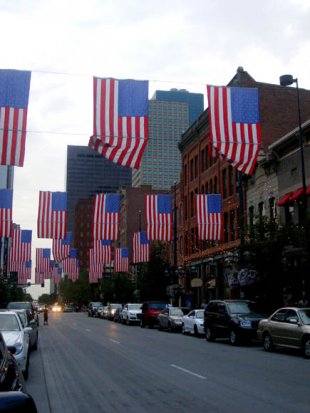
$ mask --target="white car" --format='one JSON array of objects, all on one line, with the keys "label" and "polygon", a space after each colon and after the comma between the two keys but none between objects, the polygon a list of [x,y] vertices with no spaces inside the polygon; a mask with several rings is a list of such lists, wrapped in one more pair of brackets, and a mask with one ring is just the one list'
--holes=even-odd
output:
[{"label": "white car", "polygon": [[20,318],[21,322],[22,322],[23,328],[28,327],[32,328],[31,329],[29,333],[30,341],[30,350],[37,350],[38,346],[38,338],[39,340],[38,331],[38,326],[36,321],[34,320],[29,320],[27,316],[27,311],[23,309],[18,309],[14,310],[11,310],[17,313]]},{"label": "white car", "polygon": [[196,309],[191,311],[186,315],[182,318],[183,325],[182,328],[182,333],[184,334],[188,333],[196,335],[196,336],[204,334],[204,309]]},{"label": "white car", "polygon": [[136,323],[136,324],[140,324],[141,316],[142,312],[141,303],[127,303],[124,307],[122,311],[122,315],[121,319],[123,324],[127,324],[128,325]]},{"label": "white car", "polygon": [[23,328],[23,326],[19,317],[16,312],[12,311],[4,310],[0,312],[0,330],[8,348],[10,349],[18,363],[22,372],[26,381],[28,377],[29,367],[29,361],[30,339],[29,335],[32,331],[31,327],[27,327]]}]

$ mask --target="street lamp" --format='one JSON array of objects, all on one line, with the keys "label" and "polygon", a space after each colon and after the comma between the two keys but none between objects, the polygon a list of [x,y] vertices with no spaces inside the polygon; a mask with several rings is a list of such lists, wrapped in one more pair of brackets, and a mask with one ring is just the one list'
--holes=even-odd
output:
[{"label": "street lamp", "polygon": [[307,210],[307,204],[306,189],[307,191],[306,182],[305,170],[304,153],[304,146],[302,130],[301,118],[299,93],[298,80],[297,78],[294,79],[292,75],[288,74],[280,76],[280,85],[283,86],[289,86],[293,84],[294,83],[296,83],[297,101],[298,116],[299,136],[300,153],[301,159],[301,168],[302,178],[303,198],[305,210]]}]

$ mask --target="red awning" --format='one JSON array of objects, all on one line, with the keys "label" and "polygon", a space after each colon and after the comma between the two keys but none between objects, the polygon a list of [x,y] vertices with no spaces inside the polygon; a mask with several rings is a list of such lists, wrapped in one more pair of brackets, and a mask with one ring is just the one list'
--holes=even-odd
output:
[{"label": "red awning", "polygon": [[293,193],[294,192],[290,192],[286,193],[284,196],[283,195],[277,203],[278,206],[283,206],[291,204],[291,202],[290,198]]},{"label": "red awning", "polygon": [[292,202],[297,200],[302,196],[304,191],[303,188],[299,188],[291,195],[289,200]]},{"label": "red awning", "polygon": [[308,186],[306,190],[306,195],[310,195],[310,186]]}]

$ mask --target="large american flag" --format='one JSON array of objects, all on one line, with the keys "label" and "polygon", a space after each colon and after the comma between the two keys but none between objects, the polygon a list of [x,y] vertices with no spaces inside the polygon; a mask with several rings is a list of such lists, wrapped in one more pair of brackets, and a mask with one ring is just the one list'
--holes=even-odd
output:
[{"label": "large american flag", "polygon": [[216,151],[220,154],[237,169],[244,173],[251,175],[254,169],[261,144],[261,134],[259,112],[258,88],[225,87],[207,86],[208,99],[209,105],[209,117],[211,136],[211,141]]},{"label": "large american flag", "polygon": [[31,71],[5,70],[0,70],[0,165],[7,165],[23,166],[24,161],[26,136],[27,116],[29,95],[31,75]]},{"label": "large american flag", "polygon": [[53,239],[52,244],[52,251],[54,259],[56,263],[59,263],[70,255],[71,243],[71,239],[72,237],[71,232],[67,232],[66,237],[65,239]]},{"label": "large american flag", "polygon": [[170,241],[172,238],[172,199],[171,195],[167,194],[160,194],[158,195],[146,195],[145,199],[146,206],[145,210],[146,212],[147,234],[147,240],[155,240]]},{"label": "large american flag", "polygon": [[12,234],[12,243],[9,255],[12,262],[25,262],[31,260],[31,256],[32,234],[32,230],[22,230],[18,228],[14,228]]},{"label": "large american flag", "polygon": [[103,264],[96,260],[96,256],[93,248],[89,250],[89,268],[88,266],[89,274],[89,282],[92,283],[97,283],[99,278],[100,279],[102,278],[103,268]]},{"label": "large american flag", "polygon": [[128,248],[115,248],[114,265],[114,271],[117,272],[128,272],[129,270],[129,255]]},{"label": "large american flag", "polygon": [[204,195],[196,194],[196,214],[198,229],[198,238],[201,240],[221,240],[222,228],[222,207],[221,194],[202,194]]},{"label": "large american flag", "polygon": [[12,211],[13,191],[10,189],[0,189],[0,237],[9,237],[11,236],[12,226]]},{"label": "large american flag", "polygon": [[94,95],[94,132],[89,141],[89,146],[108,159],[116,163],[133,168],[139,168],[142,156],[147,142],[148,134],[148,81],[105,79],[94,77],[93,81]]},{"label": "large american flag", "polygon": [[36,248],[36,270],[38,273],[42,273],[46,275],[50,273],[50,264],[51,252],[50,248]]},{"label": "large american flag", "polygon": [[39,204],[37,224],[37,230],[38,238],[66,239],[67,217],[67,196],[66,192],[61,192],[39,191]]},{"label": "large american flag", "polygon": [[94,200],[93,230],[93,240],[117,240],[119,237],[120,209],[120,194],[96,194]]},{"label": "large american flag", "polygon": [[62,278],[62,268],[60,264],[59,263],[55,263],[55,261],[51,261],[50,265],[51,265],[52,270],[51,274],[51,278],[55,284],[56,285],[58,285],[60,282]]},{"label": "large american flag", "polygon": [[135,232],[133,238],[133,263],[135,263],[148,262],[150,258],[150,245],[149,241],[146,236],[146,232],[145,231],[141,231],[139,232]]}]

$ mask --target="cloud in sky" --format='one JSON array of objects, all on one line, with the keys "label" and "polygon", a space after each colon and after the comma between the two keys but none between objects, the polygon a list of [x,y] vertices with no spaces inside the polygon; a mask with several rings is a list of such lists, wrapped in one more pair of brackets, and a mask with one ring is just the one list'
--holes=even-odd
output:
[{"label": "cloud in sky", "polygon": [[[310,89],[309,65],[310,47],[310,5],[308,0],[192,0],[28,0],[23,2],[18,0],[0,0],[0,34],[3,41],[1,47],[1,68],[28,70],[32,71],[25,164],[23,168],[15,168],[14,203],[13,218],[24,228],[32,228],[35,236],[36,230],[36,220],[39,190],[65,190],[66,150],[68,144],[86,145],[92,132],[92,76],[141,79],[150,80],[150,98],[156,89],[185,88],[193,92],[205,93],[205,84],[226,85],[234,75],[238,66],[243,66],[255,80],[277,84],[280,74],[291,73],[299,78],[299,86]],[[51,246],[50,240],[36,240],[34,235],[34,247]]]}]

